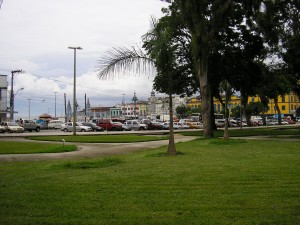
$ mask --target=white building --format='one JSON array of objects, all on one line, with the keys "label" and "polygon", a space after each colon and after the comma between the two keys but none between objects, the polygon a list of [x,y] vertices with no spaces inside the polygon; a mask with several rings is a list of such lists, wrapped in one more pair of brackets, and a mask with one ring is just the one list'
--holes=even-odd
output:
[{"label": "white building", "polygon": [[7,75],[0,75],[0,122],[6,121],[7,119]]},{"label": "white building", "polygon": [[[149,99],[150,109],[151,115],[155,115],[159,116],[164,115],[168,115],[169,113],[169,96],[156,97],[154,91],[151,92],[151,96]],[[187,99],[186,97],[174,96],[176,95],[172,96],[173,110],[173,114],[176,115],[176,109],[177,107],[182,105],[186,105],[187,101]]]}]

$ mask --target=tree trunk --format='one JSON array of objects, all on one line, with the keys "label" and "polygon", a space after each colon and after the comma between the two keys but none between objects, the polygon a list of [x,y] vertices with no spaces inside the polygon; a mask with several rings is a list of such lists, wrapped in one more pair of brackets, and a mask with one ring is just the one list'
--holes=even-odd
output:
[{"label": "tree trunk", "polygon": [[167,155],[171,156],[175,156],[176,154],[176,150],[174,138],[174,134],[173,121],[173,107],[172,98],[172,94],[169,94],[169,112],[170,118],[169,135],[169,142],[168,146]]},{"label": "tree trunk", "polygon": [[203,121],[203,124],[204,138],[212,138],[214,137],[213,130],[212,118],[211,113],[212,109],[211,98],[212,100],[211,93],[211,89],[209,84],[207,72],[208,69],[207,64],[208,64],[206,58],[203,58],[199,61],[201,61],[200,65],[197,66],[197,73],[200,85],[201,99],[201,113]]},{"label": "tree trunk", "polygon": [[280,109],[278,105],[278,100],[276,97],[274,100],[275,107],[278,115],[278,124],[281,125],[281,113]]},{"label": "tree trunk", "polygon": [[243,110],[246,120],[247,125],[250,126],[251,126],[251,124],[250,115],[249,115],[247,110],[248,100],[248,95],[244,93],[241,90],[241,102],[243,106]]},{"label": "tree trunk", "polygon": [[228,110],[228,100],[227,93],[225,93],[225,122],[224,133],[224,137],[223,135],[224,140],[228,140],[229,138],[228,122],[228,115],[229,117]]},{"label": "tree trunk", "polygon": [[260,93],[259,92],[259,96],[262,104],[262,117],[263,125],[266,126],[266,117],[265,112],[267,112],[267,109],[269,101],[268,98],[264,95]]}]

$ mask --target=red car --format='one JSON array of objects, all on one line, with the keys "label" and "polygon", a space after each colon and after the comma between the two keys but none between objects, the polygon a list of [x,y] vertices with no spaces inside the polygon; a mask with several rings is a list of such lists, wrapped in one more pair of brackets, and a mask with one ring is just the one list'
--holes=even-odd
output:
[{"label": "red car", "polygon": [[97,120],[92,120],[92,122],[97,124],[97,126],[101,127],[105,130],[112,131],[121,131],[123,130],[122,125],[114,123],[111,119],[95,119]]}]

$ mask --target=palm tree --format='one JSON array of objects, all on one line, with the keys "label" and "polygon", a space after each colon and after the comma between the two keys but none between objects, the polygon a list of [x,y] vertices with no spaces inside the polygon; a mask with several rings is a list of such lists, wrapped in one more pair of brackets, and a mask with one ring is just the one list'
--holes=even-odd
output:
[{"label": "palm tree", "polygon": [[169,34],[167,29],[164,30],[157,26],[157,21],[152,18],[152,27],[148,33],[143,36],[144,46],[147,52],[146,54],[140,47],[122,48],[114,48],[106,53],[98,62],[99,64],[99,78],[104,78],[110,75],[115,75],[119,72],[123,72],[127,70],[134,70],[140,72],[149,72],[152,68],[156,68],[157,75],[156,76],[154,86],[156,90],[161,90],[169,95],[170,130],[169,143],[167,153],[169,155],[176,155],[176,149],[174,141],[173,118],[173,109],[172,100],[173,88],[171,80],[172,75],[175,73],[174,65],[175,63],[174,50],[171,44],[170,34]]},{"label": "palm tree", "polygon": [[228,104],[232,95],[234,92],[230,84],[227,80],[223,80],[220,84],[220,87],[221,91],[225,93],[225,121],[224,134],[223,138],[226,140],[230,139],[229,138],[229,129],[228,131],[229,123],[229,117]]}]

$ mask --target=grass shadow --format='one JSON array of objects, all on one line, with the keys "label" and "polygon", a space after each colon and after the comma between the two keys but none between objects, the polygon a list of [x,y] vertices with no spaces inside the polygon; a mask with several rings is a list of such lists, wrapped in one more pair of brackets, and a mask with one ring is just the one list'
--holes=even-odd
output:
[{"label": "grass shadow", "polygon": [[117,158],[106,158],[102,159],[84,160],[69,161],[61,165],[62,167],[70,169],[82,169],[99,168],[104,168],[113,166],[123,163],[123,162],[121,159]]}]

